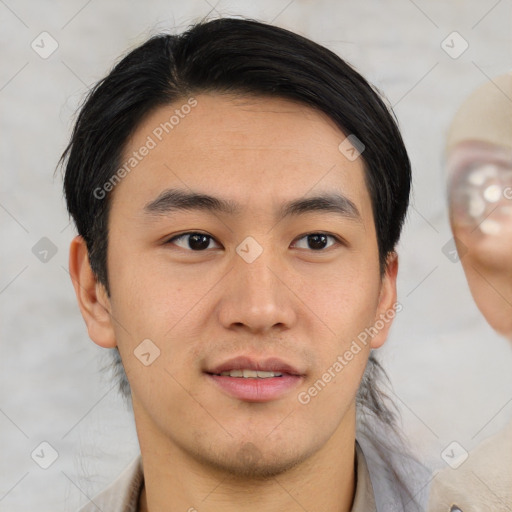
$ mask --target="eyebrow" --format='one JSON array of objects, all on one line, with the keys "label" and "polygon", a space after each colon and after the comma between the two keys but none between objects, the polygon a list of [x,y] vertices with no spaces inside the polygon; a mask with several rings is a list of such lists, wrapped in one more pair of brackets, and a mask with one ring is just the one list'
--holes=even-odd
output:
[{"label": "eyebrow", "polygon": [[[239,215],[242,210],[241,205],[233,201],[216,197],[206,194],[176,189],[166,189],[157,198],[147,203],[144,207],[144,212],[151,216],[166,216],[178,211],[202,211],[232,215]],[[277,214],[277,219],[281,220],[290,216],[297,216],[315,212],[326,212],[335,213],[350,220],[361,221],[361,215],[355,204],[347,197],[338,193],[323,193],[318,195],[293,200],[282,205]]]}]

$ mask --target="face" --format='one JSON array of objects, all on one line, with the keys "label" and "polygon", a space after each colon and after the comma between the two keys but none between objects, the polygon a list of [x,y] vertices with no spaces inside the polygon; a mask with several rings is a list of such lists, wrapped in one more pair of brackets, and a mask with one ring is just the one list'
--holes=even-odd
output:
[{"label": "face", "polygon": [[512,252],[512,150],[477,141],[460,142],[448,155],[447,164],[450,179],[449,186],[450,220],[463,266],[475,301],[491,326],[501,333],[512,339],[512,263],[510,256]]},{"label": "face", "polygon": [[506,265],[507,268],[512,266],[509,256],[512,249],[512,150],[476,141],[468,141],[457,146],[451,151],[447,163],[450,179],[449,191],[451,222],[454,229],[463,242],[471,247],[473,256],[492,266]]},{"label": "face", "polygon": [[[323,114],[286,100],[199,94],[192,108],[182,108],[188,100],[158,109],[141,124],[125,148],[125,162],[135,153],[147,153],[113,190],[109,224],[108,266],[110,293],[107,306],[113,319],[111,329],[97,329],[91,337],[102,346],[118,346],[131,387],[134,409],[141,446],[150,438],[199,462],[239,474],[276,474],[343,440],[354,436],[354,400],[371,347],[382,345],[391,321],[381,321],[395,302],[396,259],[391,262],[384,277],[380,276],[378,250],[370,197],[365,184],[362,158],[349,159],[337,148],[346,136]],[[162,127],[178,109],[182,114],[167,134]],[[373,338],[364,331],[381,319]],[[144,146],[152,146],[148,152],[139,150]]]}]

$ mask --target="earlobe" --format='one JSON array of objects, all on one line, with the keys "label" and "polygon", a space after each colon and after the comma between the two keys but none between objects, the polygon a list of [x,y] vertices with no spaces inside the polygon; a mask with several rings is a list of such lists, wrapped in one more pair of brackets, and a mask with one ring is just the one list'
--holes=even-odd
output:
[{"label": "earlobe", "polygon": [[88,330],[89,336],[97,345],[106,348],[115,348],[116,342],[110,310],[110,302],[104,286],[98,282],[96,277],[90,265],[86,244],[84,240],[81,236],[77,236],[71,241],[69,256],[69,270],[79,306]]},{"label": "earlobe", "polygon": [[397,293],[396,284],[398,269],[398,256],[394,251],[388,255],[385,272],[382,279],[381,289],[374,327],[378,332],[372,339],[371,344],[371,348],[380,348],[385,342],[387,338],[394,318],[400,309],[397,306]]}]

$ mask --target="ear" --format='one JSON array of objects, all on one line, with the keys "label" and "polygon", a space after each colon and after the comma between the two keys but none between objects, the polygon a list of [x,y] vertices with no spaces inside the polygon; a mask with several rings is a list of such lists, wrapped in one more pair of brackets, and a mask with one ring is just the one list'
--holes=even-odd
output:
[{"label": "ear", "polygon": [[398,268],[398,256],[395,252],[391,252],[387,259],[385,272],[382,278],[379,302],[374,323],[374,326],[378,332],[372,339],[371,344],[371,348],[379,348],[384,344],[388,336],[391,325],[395,316],[402,309],[401,305],[397,303],[397,293],[396,284]]},{"label": "ear", "polygon": [[81,236],[77,236],[71,241],[69,256],[69,270],[80,310],[86,324],[90,338],[98,345],[105,348],[113,348],[117,345],[112,322],[110,300],[103,284],[99,283],[90,265],[86,243]]}]

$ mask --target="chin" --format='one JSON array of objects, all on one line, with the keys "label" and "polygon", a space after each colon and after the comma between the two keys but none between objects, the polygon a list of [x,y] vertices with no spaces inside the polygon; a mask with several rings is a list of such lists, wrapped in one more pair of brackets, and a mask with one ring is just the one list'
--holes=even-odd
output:
[{"label": "chin", "polygon": [[229,475],[233,479],[247,479],[266,480],[277,476],[287,472],[300,464],[309,457],[310,454],[305,452],[299,453],[295,447],[293,452],[287,451],[285,447],[277,450],[273,447],[269,447],[265,450],[261,449],[255,444],[251,442],[243,442],[238,444],[238,448],[226,447],[223,452],[218,452],[213,453],[204,451],[198,452],[194,454],[195,458],[203,465],[209,466],[213,469]]}]

